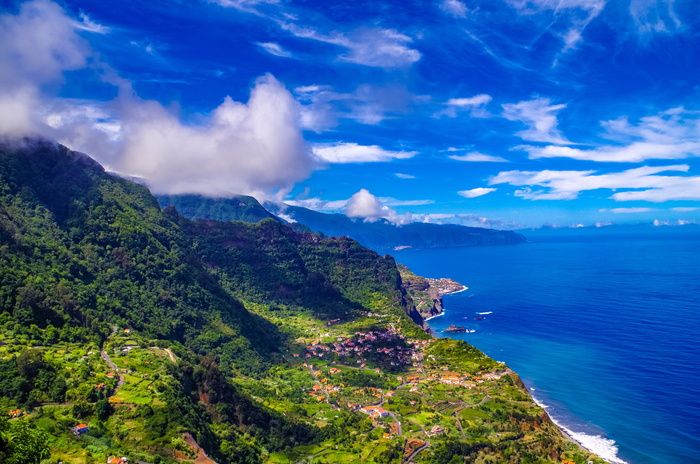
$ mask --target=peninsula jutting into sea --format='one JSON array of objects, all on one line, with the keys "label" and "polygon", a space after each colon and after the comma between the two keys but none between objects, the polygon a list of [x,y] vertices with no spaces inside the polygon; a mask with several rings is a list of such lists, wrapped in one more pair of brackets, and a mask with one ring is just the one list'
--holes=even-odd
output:
[{"label": "peninsula jutting into sea", "polygon": [[700,2],[689,0],[327,0],[88,1],[84,0],[7,0],[0,3],[0,464],[669,464],[697,462],[700,455],[700,343],[700,175]]}]

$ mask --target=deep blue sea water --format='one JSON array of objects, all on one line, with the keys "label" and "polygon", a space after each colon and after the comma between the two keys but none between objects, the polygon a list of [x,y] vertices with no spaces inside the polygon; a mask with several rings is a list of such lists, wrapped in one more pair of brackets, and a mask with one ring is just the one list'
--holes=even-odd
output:
[{"label": "deep blue sea water", "polygon": [[[531,243],[512,246],[401,251],[395,257],[419,274],[434,277],[450,277],[470,287],[468,291],[445,297],[446,313],[429,321],[438,336],[450,323],[477,330],[472,334],[450,334],[466,340],[517,371],[537,399],[557,422],[571,431],[575,437],[614,462],[645,463],[700,463],[700,254],[700,235],[671,234],[662,236],[611,237],[584,234],[580,236],[531,238]],[[481,321],[474,318],[479,313],[492,312]]]}]

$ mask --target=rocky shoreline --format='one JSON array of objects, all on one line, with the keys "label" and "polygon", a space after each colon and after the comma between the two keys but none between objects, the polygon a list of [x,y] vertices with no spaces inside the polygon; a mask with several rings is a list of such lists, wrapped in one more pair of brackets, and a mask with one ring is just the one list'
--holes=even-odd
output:
[{"label": "rocky shoreline", "polygon": [[416,309],[424,320],[428,320],[441,315],[444,313],[443,297],[446,295],[456,293],[467,290],[468,287],[453,280],[448,278],[428,278],[416,275],[407,268],[403,266],[399,266],[403,287],[412,298],[416,306]]}]

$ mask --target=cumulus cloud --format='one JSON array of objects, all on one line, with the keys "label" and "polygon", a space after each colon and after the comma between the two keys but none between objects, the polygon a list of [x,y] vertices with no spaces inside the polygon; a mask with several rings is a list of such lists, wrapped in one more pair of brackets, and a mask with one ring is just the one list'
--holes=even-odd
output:
[{"label": "cumulus cloud", "polygon": [[64,134],[63,141],[78,149],[84,149],[86,145],[102,138],[103,150],[91,151],[110,168],[127,175],[144,178],[151,189],[158,193],[198,193],[213,196],[223,196],[240,193],[247,193],[262,197],[277,192],[285,192],[296,182],[308,176],[315,162],[301,135],[299,105],[279,81],[269,75],[257,80],[247,103],[237,102],[228,97],[208,115],[196,124],[185,123],[174,113],[155,101],[142,100],[133,95],[126,95],[109,105],[107,109],[84,107],[82,111],[75,110],[78,105],[71,105],[67,111],[54,113],[48,118],[57,134]]},{"label": "cumulus cloud", "polygon": [[496,188],[492,188],[478,187],[480,188],[475,188],[467,190],[463,190],[456,192],[461,196],[469,199],[474,198],[480,197],[496,191]]},{"label": "cumulus cloud", "polygon": [[464,2],[457,0],[442,0],[439,5],[442,10],[446,13],[452,16],[460,18],[466,17],[468,10]]},{"label": "cumulus cloud", "polygon": [[515,133],[521,138],[528,141],[552,143],[565,145],[571,143],[563,137],[558,128],[558,124],[557,113],[567,106],[564,104],[552,104],[551,100],[547,98],[535,98],[537,99],[523,101],[503,105],[503,116],[507,119],[513,121],[517,121],[524,124],[529,128]]},{"label": "cumulus cloud", "polygon": [[141,178],[157,193],[197,193],[215,196],[248,193],[261,197],[284,193],[296,182],[308,176],[317,163],[302,137],[300,106],[283,85],[270,75],[258,78],[247,103],[236,102],[228,97],[208,114],[203,114],[194,122],[184,122],[176,112],[155,101],[141,99],[133,92],[130,83],[102,69],[105,82],[118,87],[119,95],[115,100],[103,102],[64,99],[54,96],[64,72],[89,66],[90,49],[76,31],[103,33],[107,32],[83,13],[79,20],[72,18],[56,4],[47,0],[33,0],[22,4],[17,12],[0,15],[0,109],[0,133],[12,136],[40,134],[54,139],[75,149],[87,152],[116,172]]},{"label": "cumulus cloud", "polygon": [[39,131],[42,126],[36,112],[41,103],[42,87],[60,81],[65,71],[79,69],[86,65],[89,49],[76,32],[79,24],[72,19],[56,4],[47,0],[33,0],[22,4],[16,14],[8,13],[0,15],[0,97],[0,133],[15,136]]},{"label": "cumulus cloud", "polygon": [[345,207],[345,214],[351,218],[361,218],[369,222],[395,214],[390,208],[382,204],[380,200],[366,189],[363,188],[351,196]]},{"label": "cumulus cloud", "polygon": [[679,159],[700,156],[700,112],[686,110],[682,108],[673,108],[657,114],[643,117],[636,123],[631,123],[627,117],[601,122],[605,132],[602,136],[615,143],[604,144],[591,149],[582,149],[557,145],[535,146],[523,146],[519,147],[529,153],[530,158],[568,158],[580,160],[608,162],[639,162],[651,159]]},{"label": "cumulus cloud", "polygon": [[457,161],[468,162],[508,162],[508,160],[502,157],[498,156],[490,155],[479,152],[471,152],[461,155],[450,155],[449,158]]},{"label": "cumulus cloud", "polygon": [[[645,166],[623,171],[600,174],[593,170],[583,171],[556,171],[552,170],[536,171],[502,171],[488,181],[491,185],[508,184],[521,188],[515,191],[515,195],[528,200],[570,200],[578,198],[581,192],[607,189],[615,191],[610,198],[619,201],[637,201],[660,202],[672,200],[700,200],[700,176],[680,175],[689,171],[689,165],[652,166]],[[675,173],[676,175],[662,175],[662,173]]]},{"label": "cumulus cloud", "polygon": [[362,145],[352,142],[338,142],[327,144],[317,144],[313,146],[312,151],[314,156],[320,161],[333,164],[380,162],[388,161],[396,159],[406,159],[411,158],[418,153],[415,151],[397,151],[387,150],[377,145]]}]

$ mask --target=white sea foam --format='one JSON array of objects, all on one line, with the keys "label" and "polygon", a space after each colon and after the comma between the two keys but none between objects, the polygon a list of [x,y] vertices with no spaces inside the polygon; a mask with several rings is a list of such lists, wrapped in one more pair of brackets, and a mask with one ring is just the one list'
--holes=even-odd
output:
[{"label": "white sea foam", "polygon": [[444,315],[445,313],[444,309],[443,312],[440,313],[426,318],[423,320],[428,321],[430,320]]},{"label": "white sea foam", "polygon": [[475,314],[480,315],[489,315],[493,314],[493,311],[486,311],[484,312],[478,312]]},{"label": "white sea foam", "polygon": [[581,432],[576,432],[565,426],[557,420],[547,411],[548,407],[545,403],[532,396],[535,403],[544,409],[554,424],[575,441],[585,448],[608,462],[612,464],[630,464],[620,458],[617,454],[619,450],[614,440],[598,435],[593,435]]},{"label": "white sea foam", "polygon": [[446,295],[450,295],[463,292],[469,289],[468,288],[468,287],[463,285],[461,289],[456,291],[447,293]]}]

